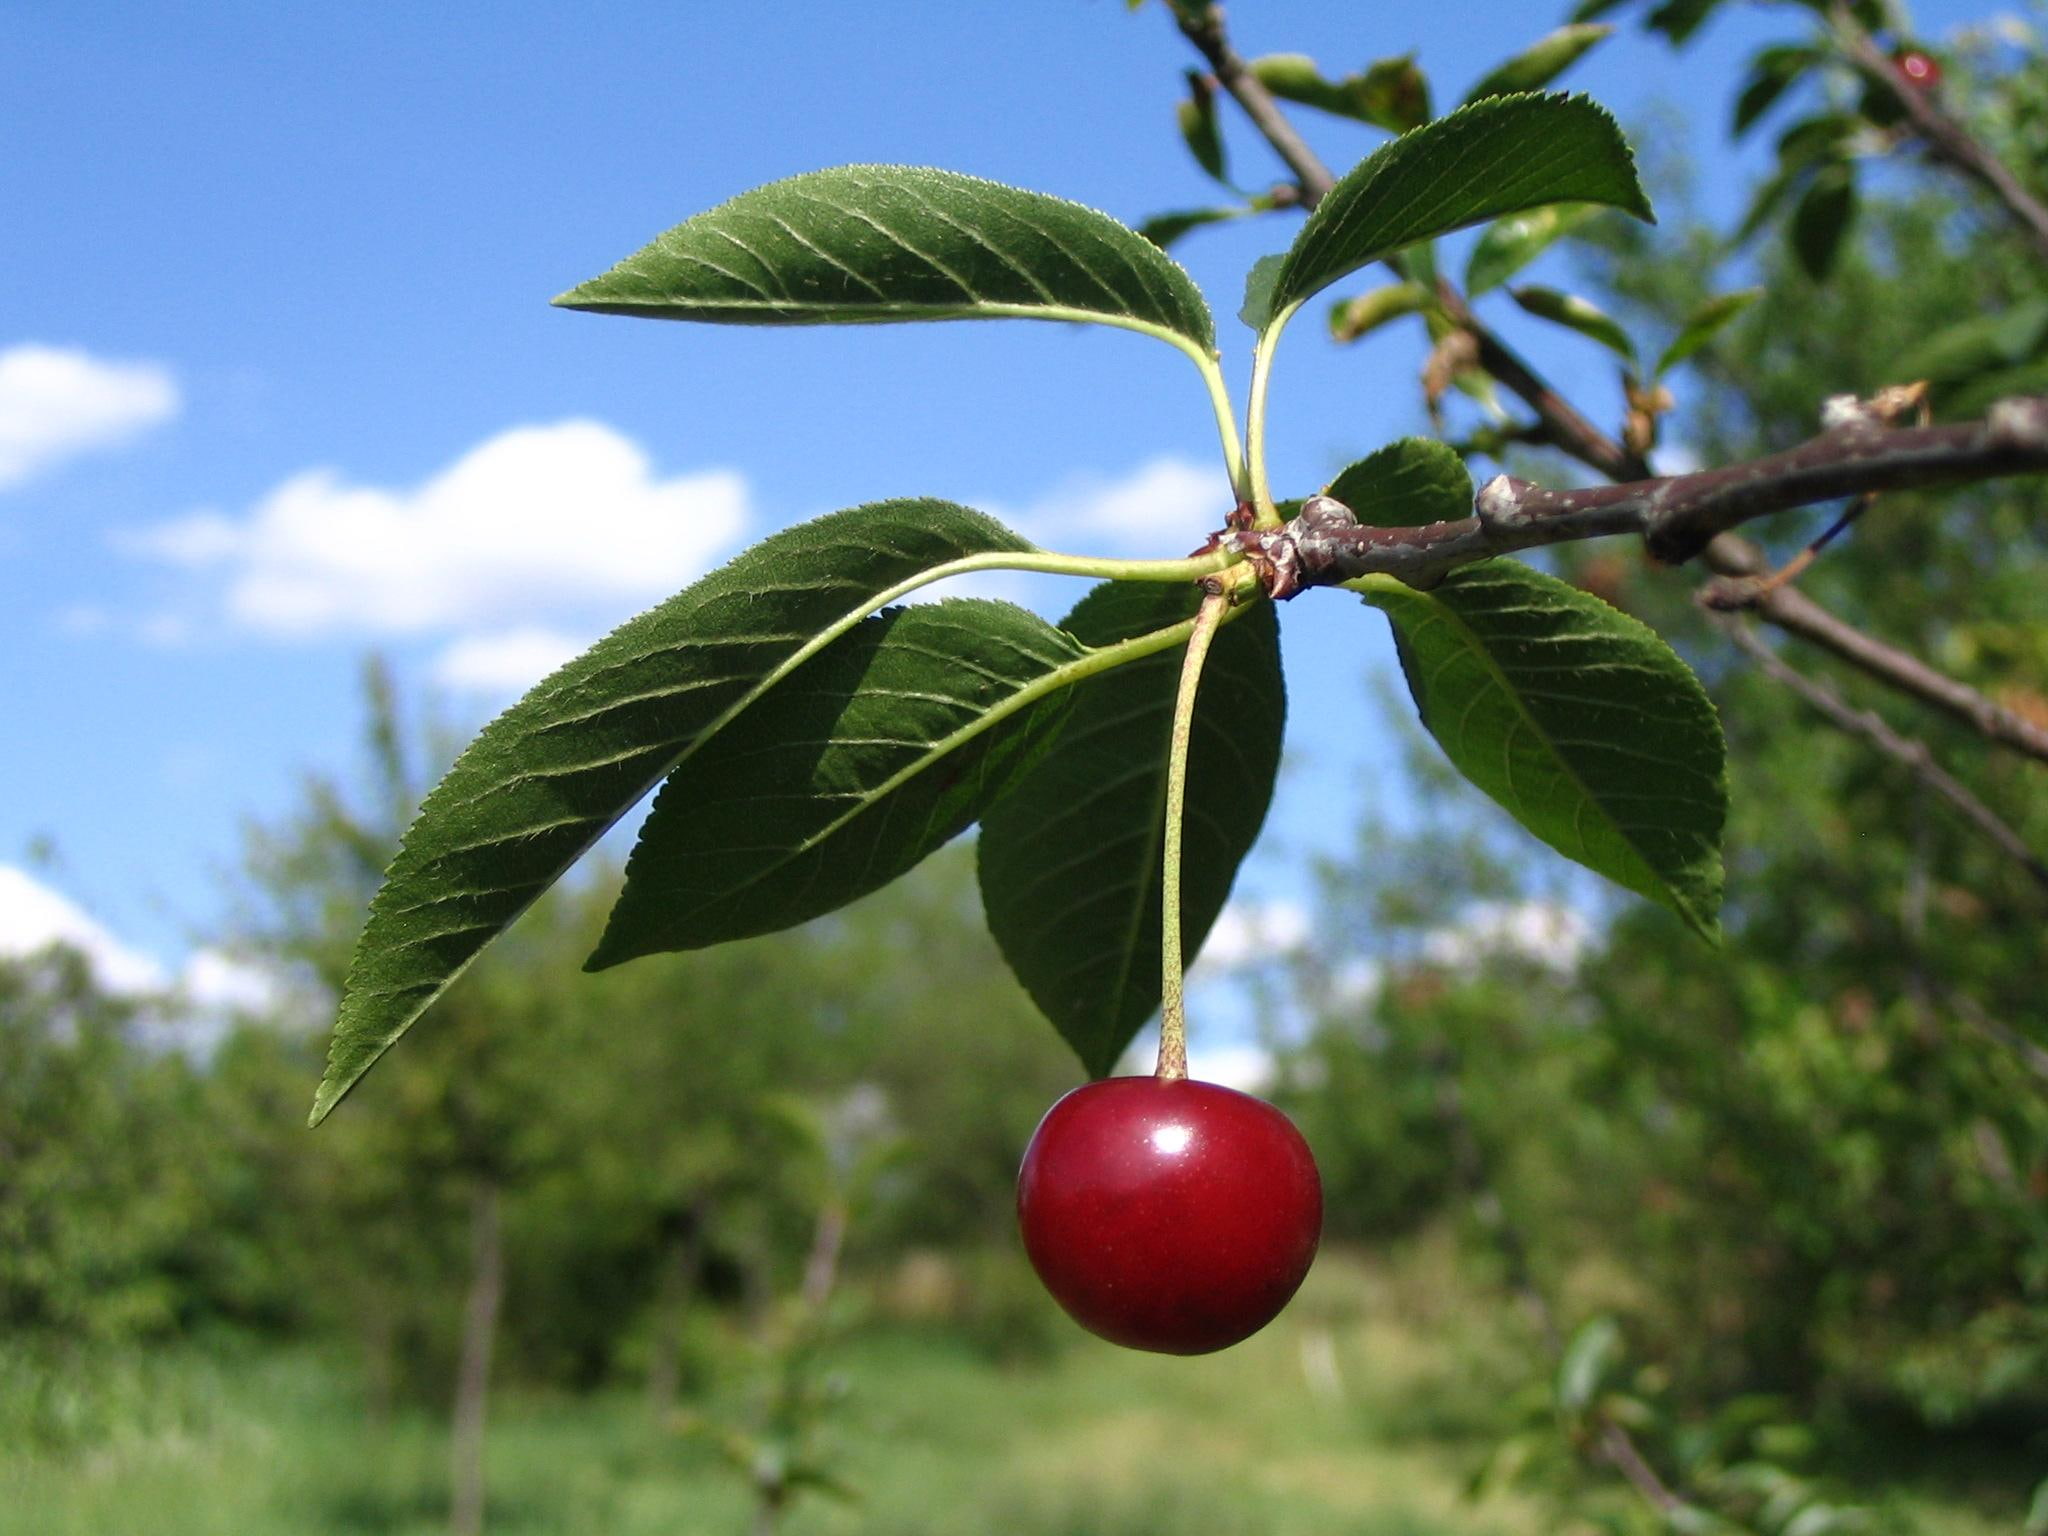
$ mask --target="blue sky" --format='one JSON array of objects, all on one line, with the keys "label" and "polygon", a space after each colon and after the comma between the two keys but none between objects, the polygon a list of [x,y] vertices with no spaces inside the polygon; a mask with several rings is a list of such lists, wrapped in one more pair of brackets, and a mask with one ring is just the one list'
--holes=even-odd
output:
[{"label": "blue sky", "polygon": [[[682,218],[762,181],[852,160],[932,163],[1078,199],[1130,219],[1211,198],[1171,126],[1188,52],[1155,4],[678,6],[22,3],[4,21],[13,68],[0,110],[0,603],[7,729],[0,759],[0,867],[55,849],[22,880],[82,907],[137,951],[172,966],[216,921],[244,819],[285,814],[304,771],[349,764],[359,722],[356,672],[367,647],[385,649],[412,690],[439,690],[456,717],[480,722],[564,646],[591,637],[784,522],[891,494],[935,494],[981,506],[1073,549],[1179,555],[1226,509],[1212,424],[1186,360],[1138,336],[1026,323],[782,331],[658,324],[553,311],[546,300]],[[1295,765],[1244,890],[1296,896],[1316,814],[1388,787],[1385,731],[1362,680],[1390,654],[1375,617],[1327,595],[1287,612]],[[1232,13],[1243,51],[1308,51],[1335,73],[1416,46],[1442,103],[1560,18],[1563,7],[1449,0],[1428,11],[1245,0]],[[1271,441],[1277,481],[1298,491],[1417,422],[1412,334],[1340,353],[1304,322],[1281,356]],[[1633,121],[1658,108],[1685,114],[1709,209],[1727,211],[1746,165],[1724,142],[1727,81],[1747,48],[1794,23],[1785,14],[1729,16],[1686,56],[1624,31],[1566,77]],[[1234,316],[1248,263],[1290,237],[1277,219],[1195,236],[1177,251],[1212,296],[1236,386],[1246,357]],[[1497,320],[1609,416],[1615,385],[1589,345],[1530,335],[1508,312]],[[1305,112],[1301,122],[1340,170],[1377,138]],[[1275,173],[1263,147],[1232,122],[1233,165],[1254,186]]]}]

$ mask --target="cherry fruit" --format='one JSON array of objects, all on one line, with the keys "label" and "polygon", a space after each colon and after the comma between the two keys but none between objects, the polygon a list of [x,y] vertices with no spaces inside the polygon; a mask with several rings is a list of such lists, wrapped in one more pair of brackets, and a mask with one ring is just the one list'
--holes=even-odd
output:
[{"label": "cherry fruit", "polygon": [[1942,68],[1938,61],[1924,51],[1909,48],[1900,50],[1894,57],[1896,67],[1909,83],[1922,91],[1938,86],[1942,77]]},{"label": "cherry fruit", "polygon": [[1023,1241],[1034,1267],[1054,1298],[1082,1327],[1126,1348],[1199,1355],[1235,1344],[1269,1323],[1296,1291],[1318,1248],[1322,1211],[1321,1184],[1310,1149],[1286,1115],[1260,1099],[1217,1085],[1180,1078],[1126,1077],[1094,1081],[1067,1094],[1049,1110],[1028,1145],[1019,1181],[1018,1204]]}]

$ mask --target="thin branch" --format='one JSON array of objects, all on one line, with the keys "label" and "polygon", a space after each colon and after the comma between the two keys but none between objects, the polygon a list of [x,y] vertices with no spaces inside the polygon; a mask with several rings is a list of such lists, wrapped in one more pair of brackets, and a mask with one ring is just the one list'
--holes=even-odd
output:
[{"label": "thin branch", "polygon": [[1924,743],[1899,735],[1875,713],[1854,709],[1829,687],[1789,666],[1744,623],[1732,620],[1724,626],[1731,639],[1767,674],[1844,732],[1860,737],[1906,768],[1927,787],[1943,797],[2007,856],[2016,862],[2043,891],[2048,893],[2048,864],[2035,854],[2009,825],[1936,762]]},{"label": "thin branch", "polygon": [[[1438,279],[1437,304],[1453,325],[1470,333],[1477,347],[1477,364],[1525,402],[1539,417],[1543,440],[1615,480],[1649,476],[1649,464],[1586,419],[1510,347],[1474,315],[1465,296],[1448,279]],[[1228,38],[1222,6],[1213,4],[1194,10],[1175,9],[1178,27],[1209,63],[1218,84],[1231,95],[1297,181],[1300,205],[1312,210],[1336,182],[1333,173],[1295,129],[1278,102],[1235,51]],[[1396,258],[1388,263],[1402,276],[1408,275]]]},{"label": "thin branch", "polygon": [[1858,69],[1893,95],[1923,140],[1931,157],[1964,173],[1998,199],[2030,239],[2040,259],[2048,262],[2048,206],[2031,194],[2006,165],[1939,104],[1932,89],[1909,78],[1866,30],[1856,23],[1843,6],[1835,8],[1836,33],[1848,57]]},{"label": "thin branch", "polygon": [[2011,1026],[1991,1017],[1974,1000],[1960,993],[1947,992],[1944,999],[1949,1006],[1968,1026],[2008,1051],[2028,1070],[2048,1083],[2048,1050]]},{"label": "thin branch", "polygon": [[1271,596],[1286,597],[1305,587],[1336,584],[1367,575],[1390,574],[1414,586],[1428,586],[1455,567],[1516,550],[1621,534],[1641,534],[1656,557],[1677,564],[1702,553],[1718,534],[1747,521],[1784,510],[1872,491],[1976,481],[1999,476],[2048,471],[2048,397],[1999,401],[1982,422],[1930,427],[1887,428],[1853,413],[1801,446],[1751,462],[1687,474],[1556,492],[1503,474],[1478,490],[1473,517],[1403,528],[1363,527],[1330,497],[1311,498],[1316,514],[1279,530],[1236,530],[1222,540],[1256,564]]},{"label": "thin branch", "polygon": [[2048,764],[2048,731],[1908,653],[1883,643],[1840,618],[1796,588],[1785,586],[1755,592],[1750,585],[1764,566],[1760,552],[1746,541],[1724,535],[1709,545],[1705,559],[1724,579],[1701,588],[1700,601],[1718,611],[1750,610],[1781,629],[1831,653],[1888,686],[1945,713],[1991,741]]},{"label": "thin branch", "polygon": [[[1788,592],[1756,605],[1759,616],[1823,647],[1879,680],[1961,718],[1992,739],[2039,757],[2047,743],[2037,729],[1910,655],[1863,632],[1802,594]],[[1594,425],[1472,313],[1468,300],[1446,279],[1438,283],[1438,305],[1477,343],[1479,364],[1535,412],[1540,439],[1612,481],[1659,484],[1646,457]],[[1220,85],[1232,96],[1298,181],[1302,205],[1312,208],[1335,182],[1329,169],[1297,133],[1280,106],[1230,45],[1221,6],[1175,8],[1181,30],[1208,61]],[[1600,528],[1596,517],[1585,519],[1587,532],[1525,525],[1518,543],[1507,544],[1472,518],[1374,541],[1375,531],[1358,530],[1354,537],[1377,544],[1370,554],[1386,572],[1424,586],[1454,566],[1509,549],[1615,531],[1649,531],[1645,528]],[[1738,517],[1700,541],[1708,564],[1725,575],[1761,570],[1761,557],[1750,544],[1726,530]],[[1255,562],[1265,557],[1262,575],[1286,559],[1247,551]],[[2043,405],[2036,401],[2032,423],[2040,430]],[[1914,91],[1901,91],[1909,103],[1924,100]],[[1870,488],[1858,485],[1816,499]],[[2025,221],[2023,203],[2009,205]],[[1662,552],[1665,558],[1686,558],[1675,551]]]},{"label": "thin branch", "polygon": [[1222,6],[1214,4],[1197,7],[1169,2],[1181,32],[1207,60],[1217,83],[1232,96],[1298,181],[1301,205],[1312,208],[1334,184],[1335,176],[1297,132],[1264,84],[1258,80],[1228,40]]}]

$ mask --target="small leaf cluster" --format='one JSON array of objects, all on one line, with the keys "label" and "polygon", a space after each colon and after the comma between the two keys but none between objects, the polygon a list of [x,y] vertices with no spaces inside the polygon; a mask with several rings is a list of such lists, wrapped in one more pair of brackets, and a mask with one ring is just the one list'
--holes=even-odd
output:
[{"label": "small leaf cluster", "polygon": [[[1889,1529],[1877,1512],[1853,1503],[1800,1468],[1813,1459],[1818,1439],[1783,1399],[1754,1393],[1730,1399],[1704,1419],[1681,1420],[1669,1410],[1654,1368],[1631,1369],[1622,1330],[1611,1317],[1596,1314],[1567,1340],[1549,1380],[1532,1386],[1521,1402],[1529,1427],[1498,1445],[1473,1480],[1480,1497],[1515,1486],[1541,1490],[1598,1528],[1618,1532],[1671,1533],[1675,1536],[1841,1536]],[[1610,1507],[1606,1496],[1616,1468],[1634,1458],[1633,1476],[1658,1483],[1632,1504]]]},{"label": "small leaf cluster", "polygon": [[[377,894],[349,972],[315,1120],[324,1115],[494,938],[658,784],[591,968],[768,933],[820,917],[883,886],[979,822],[982,898],[992,934],[1033,999],[1093,1073],[1107,1072],[1161,997],[1166,778],[1179,657],[1204,589],[1232,599],[1192,721],[1180,941],[1192,956],[1220,911],[1271,802],[1285,727],[1279,625],[1240,551],[1220,532],[1197,557],[1130,562],[1042,551],[976,510],[910,497],[839,511],[778,533],[595,644],[488,725],[424,802]],[[1265,465],[1262,406],[1274,348],[1290,317],[1331,284],[1454,230],[1541,210],[1602,205],[1650,216],[1627,149],[1608,114],[1583,97],[1499,93],[1554,74],[1598,37],[1583,28],[1546,41],[1445,117],[1414,125],[1342,177],[1253,284],[1254,394],[1242,437],[1219,372],[1209,303],[1181,267],[1139,232],[1082,205],[937,169],[865,165],[808,173],[757,189],[688,220],[558,301],[572,310],[764,326],[1012,318],[1097,324],[1162,340],[1200,369],[1224,440],[1218,515],[1279,528]],[[1646,628],[1526,566],[1505,562],[1460,574],[1430,594],[1376,581],[1359,590],[1392,618],[1420,712],[1454,763],[1546,843],[1714,933],[1725,787],[1719,724],[1685,665]],[[1362,522],[1410,526],[1468,515],[1472,486],[1451,449],[1413,441],[1365,459],[1330,486]],[[901,605],[926,585],[993,568],[1060,573],[1099,581],[1059,624],[986,598]],[[1407,124],[1428,110],[1370,71],[1320,103]],[[1182,122],[1198,160],[1223,174],[1210,93],[1197,81]]]}]

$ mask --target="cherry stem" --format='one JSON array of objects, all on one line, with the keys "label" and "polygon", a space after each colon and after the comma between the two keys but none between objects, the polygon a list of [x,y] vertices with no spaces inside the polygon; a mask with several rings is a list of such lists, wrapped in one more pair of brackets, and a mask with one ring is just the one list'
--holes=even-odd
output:
[{"label": "cherry stem", "polygon": [[1187,642],[1173,715],[1169,745],[1162,850],[1163,878],[1162,907],[1162,1024],[1156,1076],[1163,1081],[1187,1078],[1186,1028],[1181,923],[1181,859],[1187,765],[1197,690],[1211,641],[1230,603],[1229,594],[1212,578],[1196,616]]}]

